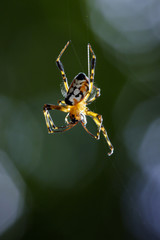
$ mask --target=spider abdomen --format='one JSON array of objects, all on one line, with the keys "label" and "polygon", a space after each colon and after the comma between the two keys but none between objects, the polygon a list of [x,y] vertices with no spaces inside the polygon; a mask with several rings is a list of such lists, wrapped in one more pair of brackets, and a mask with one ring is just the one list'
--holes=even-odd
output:
[{"label": "spider abdomen", "polygon": [[73,80],[69,88],[67,95],[65,99],[66,104],[74,106],[72,105],[74,105],[78,103],[83,100],[83,99],[86,95],[89,89],[89,80],[87,76],[83,73],[79,73]]}]

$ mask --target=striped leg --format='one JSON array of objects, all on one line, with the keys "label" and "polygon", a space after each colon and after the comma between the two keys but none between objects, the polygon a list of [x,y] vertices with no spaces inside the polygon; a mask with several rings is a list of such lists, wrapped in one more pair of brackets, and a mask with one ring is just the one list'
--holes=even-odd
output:
[{"label": "striped leg", "polygon": [[89,110],[88,110],[86,114],[87,115],[91,117],[92,117],[98,128],[97,135],[96,134],[95,139],[99,140],[100,138],[100,133],[103,120],[101,115],[100,115]]},{"label": "striped leg", "polygon": [[67,94],[69,88],[68,85],[68,83],[66,75],[64,71],[63,65],[62,64],[60,60],[61,57],[64,52],[68,46],[70,42],[69,40],[62,50],[59,55],[56,61],[57,65],[61,72],[62,77],[64,82],[64,86]]},{"label": "striped leg", "polygon": [[95,72],[96,60],[96,56],[90,44],[88,44],[90,51],[92,55],[91,64],[91,72],[90,79],[90,83],[92,83],[92,86],[90,90],[91,92],[92,90],[94,79]]},{"label": "striped leg", "polygon": [[111,143],[106,130],[105,129],[103,125],[101,127],[101,131],[102,131],[105,138],[111,151],[108,153],[108,156],[111,156],[112,155],[114,151],[114,147],[113,147],[112,143]]},{"label": "striped leg", "polygon": [[53,121],[50,115],[49,110],[59,110],[65,112],[69,112],[70,108],[69,110],[69,107],[65,106],[59,106],[55,105],[45,104],[43,108],[43,111],[46,123],[48,129],[48,133],[52,133],[56,132],[63,131],[67,128],[67,130],[71,129],[69,127],[72,125],[70,124],[66,125],[68,126],[60,127],[56,127],[56,126]]},{"label": "striped leg", "polygon": [[[92,91],[94,80],[95,71],[96,61],[96,56],[90,44],[88,42],[88,48],[90,51],[92,55],[91,64],[91,70],[90,79],[90,83],[89,90],[85,98],[87,100],[89,97]],[[89,59],[89,56],[88,57]]]},{"label": "striped leg", "polygon": [[91,117],[92,117],[98,128],[97,136],[93,136],[98,140],[100,137],[100,131],[102,131],[105,138],[107,142],[110,149],[110,153],[108,153],[109,156],[112,155],[112,154],[114,150],[113,146],[109,139],[107,132],[102,124],[103,120],[102,116],[89,110],[87,110],[86,113],[86,115],[90,116]]},{"label": "striped leg", "polygon": [[[89,97],[92,91],[94,80],[95,71],[96,63],[96,56],[90,44],[88,42],[88,50],[89,48],[88,52],[88,56],[89,54],[89,49],[92,55],[91,64],[91,73],[89,77],[90,77],[89,91],[88,92],[85,97],[86,102]],[[89,60],[89,56],[88,57]]]}]

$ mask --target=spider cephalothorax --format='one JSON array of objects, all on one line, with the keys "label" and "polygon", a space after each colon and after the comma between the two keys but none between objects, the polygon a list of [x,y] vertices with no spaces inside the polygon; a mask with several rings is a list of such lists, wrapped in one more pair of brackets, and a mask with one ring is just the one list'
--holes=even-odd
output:
[{"label": "spider cephalothorax", "polygon": [[[68,41],[64,48],[63,48],[56,61],[57,65],[61,72],[64,84],[65,92],[66,92],[64,101],[58,101],[58,105],[46,104],[44,105],[43,110],[48,130],[49,133],[53,133],[66,131],[70,129],[74,126],[79,122],[80,122],[86,131],[92,136],[96,139],[100,139],[100,132],[102,131],[111,151],[107,154],[110,155],[113,153],[114,149],[110,141],[106,131],[102,123],[103,121],[102,116],[89,110],[87,106],[89,103],[93,102],[96,98],[100,96],[100,89],[93,85],[94,81],[95,68],[96,62],[96,57],[92,49],[90,44],[88,44],[88,76],[84,73],[79,73],[73,80],[69,88],[68,83],[64,69],[60,59],[63,53],[71,41]],[[49,110],[59,110],[67,113],[65,118],[66,126],[62,127],[56,127],[49,113]],[[97,135],[90,133],[86,127],[87,121],[86,116],[90,116],[96,124],[98,128]],[[90,71],[89,56],[89,50],[92,54],[91,65],[91,69]],[[96,91],[95,95],[91,97],[91,93],[94,87]],[[69,116],[70,120],[67,120]]]}]

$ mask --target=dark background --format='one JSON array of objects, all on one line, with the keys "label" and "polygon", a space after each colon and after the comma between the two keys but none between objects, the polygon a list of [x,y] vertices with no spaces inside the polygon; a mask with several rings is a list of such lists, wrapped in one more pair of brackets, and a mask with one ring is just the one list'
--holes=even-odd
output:
[{"label": "dark background", "polygon": [[[137,5],[138,15],[133,17],[134,7],[130,18],[128,9],[132,8],[133,2],[126,4],[122,1],[123,13],[129,17],[113,15],[113,9],[108,5],[108,11],[104,11],[109,20],[105,19],[100,10],[101,0],[96,6],[94,1],[82,1],[78,0],[56,1],[47,0],[48,1],[2,1],[0,13],[0,81],[1,85],[0,92],[0,202],[0,239],[55,239],[59,240],[68,239],[160,239],[160,157],[160,120],[159,95],[160,91],[159,70],[159,27],[158,11],[159,7],[158,1],[154,1],[148,13],[149,6]],[[68,40],[72,41],[62,59],[69,82],[81,71],[87,73],[87,45],[90,41],[97,58],[95,81],[96,86],[101,88],[101,97],[88,107],[92,110],[103,115],[103,122],[115,150],[112,156],[108,158],[109,149],[102,134],[99,141],[95,140],[79,125],[64,134],[48,135],[42,110],[44,103],[57,104],[57,101],[63,99],[60,88],[62,81],[60,73],[55,63],[56,58]],[[52,115],[57,126],[63,125],[65,114],[54,111]],[[96,128],[90,119],[87,127],[95,132]],[[129,28],[134,22],[139,29]],[[150,17],[152,24],[148,24],[146,15]],[[145,24],[152,27],[146,29]],[[109,4],[109,0],[103,2]]]}]

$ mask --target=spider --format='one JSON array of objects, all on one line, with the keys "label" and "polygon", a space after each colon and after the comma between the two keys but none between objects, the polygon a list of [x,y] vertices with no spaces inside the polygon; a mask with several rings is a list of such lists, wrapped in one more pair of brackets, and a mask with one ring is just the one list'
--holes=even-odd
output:
[{"label": "spider", "polygon": [[[46,104],[44,105],[43,110],[44,115],[46,123],[48,129],[48,133],[64,132],[72,128],[80,122],[85,130],[93,137],[98,140],[100,139],[101,130],[107,142],[110,149],[109,156],[113,153],[114,149],[108,137],[107,132],[102,124],[103,120],[102,116],[92,111],[86,106],[91,103],[100,96],[100,89],[94,86],[94,80],[96,60],[96,56],[90,44],[88,42],[88,77],[85,73],[81,72],[75,77],[69,88],[66,75],[62,64],[60,58],[61,60],[62,55],[68,46],[70,42],[69,40],[60,53],[56,61],[58,68],[60,69],[63,80],[65,93],[65,100],[58,101],[58,105]],[[59,110],[68,114],[65,117],[66,126],[58,127],[55,125],[50,115],[49,110]],[[93,135],[86,127],[87,121],[86,116],[90,116],[98,127],[97,135]],[[90,65],[90,53],[92,57],[91,60],[91,68]],[[95,94],[91,96],[91,94],[95,89]],[[69,121],[68,116],[70,119]]]}]

